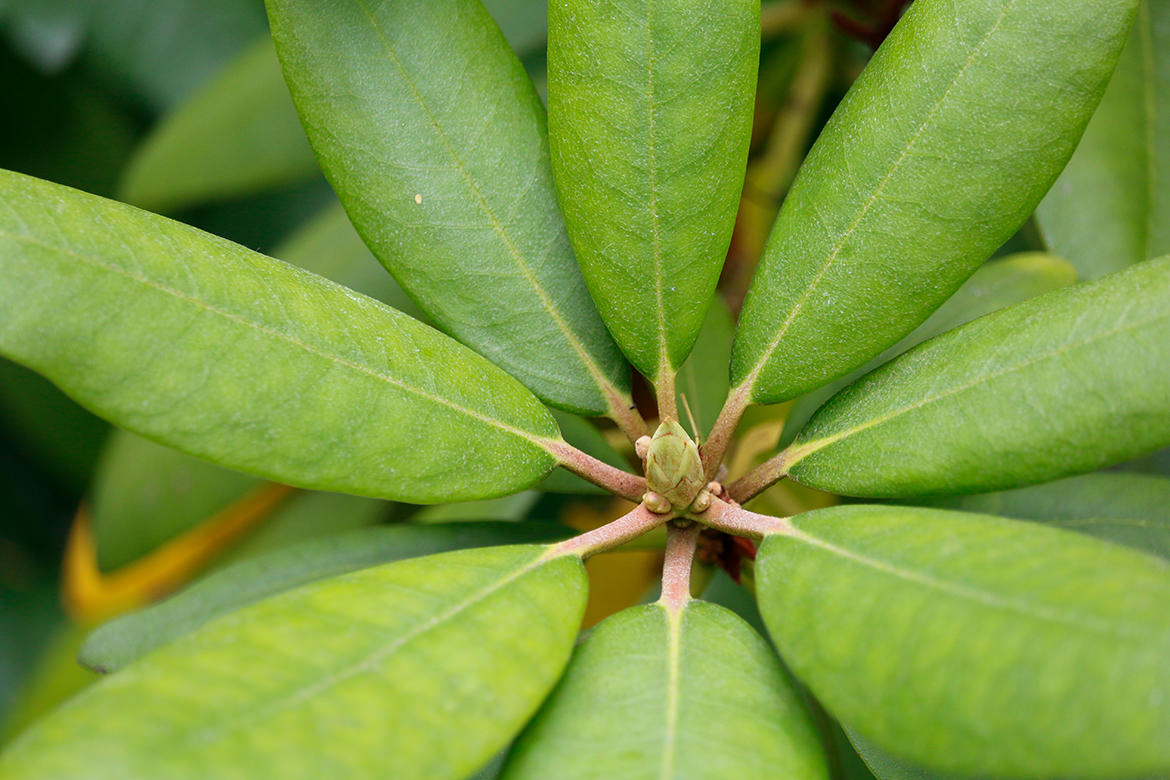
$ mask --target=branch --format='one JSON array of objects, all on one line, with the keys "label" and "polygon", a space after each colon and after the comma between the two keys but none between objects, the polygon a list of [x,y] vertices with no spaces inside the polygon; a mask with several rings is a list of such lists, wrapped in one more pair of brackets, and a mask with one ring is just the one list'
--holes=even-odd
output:
[{"label": "branch", "polygon": [[772,534],[792,535],[797,531],[786,518],[779,518],[747,511],[737,505],[713,497],[711,505],[705,512],[691,515],[691,517],[707,526],[733,535],[759,539]]},{"label": "branch", "polygon": [[691,599],[690,585],[693,562],[698,539],[702,526],[692,521],[684,528],[672,522],[668,527],[668,533],[662,580],[662,591],[660,602],[667,608],[677,612]]},{"label": "branch", "polygon": [[611,399],[610,409],[607,415],[627,437],[632,444],[640,437],[648,433],[648,425],[629,397]]},{"label": "branch", "polygon": [[645,534],[668,521],[672,516],[653,513],[642,504],[629,513],[601,527],[551,546],[547,558],[570,554],[585,558],[616,548]]},{"label": "branch", "polygon": [[749,403],[749,391],[741,386],[729,394],[721,411],[706,440],[700,448],[705,475],[708,480],[713,479],[717,473],[732,437]]},{"label": "branch", "polygon": [[742,504],[747,502],[786,476],[791,465],[790,459],[791,449],[784,449],[730,485],[727,489],[728,495],[734,500]]},{"label": "branch", "polygon": [[635,502],[640,502],[647,488],[644,478],[605,463],[561,440],[545,442],[545,447],[558,461],[559,465],[614,494]]}]

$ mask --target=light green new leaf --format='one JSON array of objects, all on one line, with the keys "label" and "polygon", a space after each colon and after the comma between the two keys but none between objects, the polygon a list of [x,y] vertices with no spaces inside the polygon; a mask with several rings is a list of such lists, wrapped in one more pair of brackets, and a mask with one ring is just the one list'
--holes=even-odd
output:
[{"label": "light green new leaf", "polygon": [[96,471],[90,497],[90,512],[99,568],[110,571],[139,559],[165,542],[207,520],[265,483],[261,479],[219,467],[123,431],[116,431],[110,437]]},{"label": "light green new leaf", "polygon": [[0,759],[0,774],[8,780],[86,778],[90,780],[156,777],[190,780],[278,777],[288,780],[329,778],[419,780],[460,780],[479,768],[520,729],[555,683],[569,657],[584,608],[587,580],[580,560],[571,556],[546,559],[544,546],[513,546],[453,552],[362,570],[288,591],[220,618],[91,687],[16,741]]},{"label": "light green new leaf", "polygon": [[1083,475],[1041,485],[1004,492],[944,498],[929,502],[936,506],[1035,521],[1088,534],[1170,559],[1170,477],[1115,472]]},{"label": "light green new leaf", "polygon": [[271,23],[287,81],[319,161],[357,229],[382,263],[439,326],[521,380],[548,402],[575,412],[598,415],[628,407],[628,368],[605,329],[577,268],[556,202],[548,156],[544,109],[521,65],[479,0],[340,0],[324,6],[314,0],[268,0]]},{"label": "light green new leaf", "polygon": [[319,170],[285,86],[271,41],[267,34],[164,120],[139,148],[128,165],[119,198],[154,211],[174,211],[209,201],[250,194],[309,178]]},{"label": "light green new leaf", "polygon": [[690,432],[701,440],[712,428],[726,398],[729,386],[728,374],[735,323],[727,307],[720,298],[716,297],[709,309],[692,351],[678,372],[676,385],[680,418],[690,429],[690,422],[685,409],[689,406],[699,430]]},{"label": "light green new leaf", "polygon": [[888,497],[989,491],[1034,484],[1124,461],[1170,444],[1170,257],[1135,266],[1105,278],[1051,293],[976,320],[918,346],[842,391],[818,411],[788,451],[789,474],[805,485],[848,495]]},{"label": "light green new leaf", "polygon": [[612,616],[595,628],[576,652],[561,683],[514,746],[502,776],[506,780],[592,780],[597,777],[630,780],[760,780],[778,778],[793,780],[827,780],[828,773],[820,739],[798,693],[768,644],[735,614],[712,603],[692,601],[677,612],[658,604],[635,607]]},{"label": "light green new leaf", "polygon": [[732,380],[739,398],[765,404],[796,397],[863,364],[925,320],[1027,219],[1068,159],[1099,100],[1122,46],[1138,0],[916,0],[859,78],[814,146],[784,203],[743,308],[734,351]]},{"label": "light green new leaf", "polygon": [[586,282],[609,329],[631,362],[650,380],[674,374],[694,345],[726,255],[742,189],[751,129],[760,42],[760,0],[668,0],[653,3],[642,0],[563,0],[549,5],[549,124],[553,163],[561,205]]},{"label": "light green new leaf", "polygon": [[1050,248],[1073,261],[1082,275],[1089,279],[1170,252],[1170,5],[1161,0],[1143,2],[1111,83],[1079,146],[1063,173],[1037,209],[1037,222]]},{"label": "light green new leaf", "polygon": [[792,441],[820,406],[834,395],[857,379],[895,357],[930,338],[989,313],[1050,291],[1070,285],[1077,281],[1077,271],[1065,260],[1045,253],[1022,253],[989,262],[983,266],[945,303],[909,335],[861,368],[799,398],[793,405],[785,420],[785,426],[780,445],[785,446]]},{"label": "light green new leaf", "polygon": [[556,464],[547,449],[560,439],[550,414],[526,389],[484,359],[416,321],[348,289],[197,230],[133,208],[17,174],[0,171],[0,353],[39,371],[88,408],[132,431],[224,465],[295,485],[419,502],[480,498],[514,492],[536,482]]},{"label": "light green new leaf", "polygon": [[848,506],[815,511],[794,518],[790,532],[765,539],[756,566],[758,594],[766,623],[786,662],[832,714],[895,756],[928,769],[973,777],[1026,778],[1090,778],[1153,777],[1170,773],[1170,615],[1170,565],[1165,560],[1063,530],[987,516],[909,507]]},{"label": "light green new leaf", "polygon": [[[551,523],[475,522],[428,526],[396,525],[355,530],[297,544],[241,561],[207,576],[176,595],[156,605],[103,624],[86,639],[78,659],[85,665],[100,672],[116,671],[158,647],[192,631],[215,618],[272,595],[311,582],[394,561],[461,548],[548,541],[565,536],[565,529]],[[333,518],[321,517],[322,524],[328,524]]]}]

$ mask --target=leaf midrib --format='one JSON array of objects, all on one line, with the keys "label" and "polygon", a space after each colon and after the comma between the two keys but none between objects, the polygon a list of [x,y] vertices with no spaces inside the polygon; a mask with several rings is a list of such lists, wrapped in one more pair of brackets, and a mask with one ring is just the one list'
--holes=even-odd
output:
[{"label": "leaf midrib", "polygon": [[442,126],[424,99],[416,83],[402,63],[392,45],[365,0],[354,0],[368,19],[389,59],[393,62],[417,103],[424,112],[454,165],[464,179],[477,204],[488,219],[493,229],[537,296],[539,301],[587,370],[612,412],[624,404],[624,396],[607,378],[590,353],[576,336],[559,310],[543,288],[499,219],[483,195],[467,167],[456,151]]},{"label": "leaf midrib", "polygon": [[683,612],[687,606],[676,610],[660,604],[667,622],[667,681],[665,703],[665,717],[663,741],[663,750],[659,774],[660,780],[672,780],[673,776],[678,727],[681,643],[681,628]]},{"label": "leaf midrib", "polygon": [[315,356],[381,381],[430,402],[467,416],[523,439],[556,457],[550,448],[555,441],[521,429],[416,387],[369,367],[317,347],[265,324],[251,320],[144,276],[139,275],[63,246],[51,244],[26,235],[0,230],[0,236],[33,245],[52,252],[59,252],[183,301],[203,310],[287,343]]},{"label": "leaf midrib", "polygon": [[1045,361],[1060,357],[1098,342],[1170,317],[1170,312],[1164,312],[1157,315],[1108,330],[1073,344],[1069,344],[988,374],[981,375],[970,381],[886,413],[835,434],[794,446],[785,461],[789,469],[808,456],[830,445],[848,437],[885,423],[902,415],[925,407],[936,402],[967,391]]},{"label": "leaf midrib", "polygon": [[829,255],[761,355],[739,387],[748,389],[749,394],[753,393],[757,380],[792,324],[825,275],[838,258],[845,245],[863,221],[874,204],[880,199],[886,187],[903,164],[940,108],[946,103],[955,87],[1016,4],[1017,0],[1010,0],[994,23],[976,46],[952,79],[946,90],[935,102],[916,130],[908,140],[903,150],[869,197],[862,205],[857,214],[830,251]]}]

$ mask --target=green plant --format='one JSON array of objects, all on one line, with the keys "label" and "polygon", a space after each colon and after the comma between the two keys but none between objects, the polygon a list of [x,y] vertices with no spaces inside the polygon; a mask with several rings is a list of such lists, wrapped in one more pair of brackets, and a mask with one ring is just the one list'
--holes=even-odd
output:
[{"label": "green plant", "polygon": [[[549,544],[474,545],[547,539],[529,527],[493,527],[422,540],[405,527],[378,529],[218,575],[135,623],[111,624],[92,655],[122,668],[32,729],[0,758],[3,777],[467,777],[509,745],[502,777],[827,777],[822,704],[884,778],[915,767],[956,776],[1134,778],[1170,773],[1170,565],[1151,554],[1028,520],[1054,520],[1033,492],[984,505],[962,495],[1032,485],[1111,465],[1170,445],[1170,258],[1148,260],[1101,279],[1028,299],[952,329],[931,316],[970,278],[990,290],[1000,275],[1022,282],[1039,262],[1030,256],[981,265],[1029,218],[1074,151],[1120,56],[1138,0],[918,0],[879,50],[812,149],[784,204],[738,321],[729,379],[690,367],[691,395],[726,397],[720,412],[701,405],[694,439],[679,422],[678,376],[699,336],[727,248],[744,175],[759,49],[759,3],[552,2],[549,17],[549,125],[528,76],[478,0],[268,0],[269,13],[287,83],[318,160],[366,243],[441,332],[338,284],[173,221],[19,174],[0,173],[0,348],[115,424],[216,463],[302,487],[422,504],[480,499],[522,491],[561,467],[639,506],[599,529]],[[668,528],[661,599],[608,618],[574,650],[588,585],[581,560]],[[946,329],[827,398],[774,457],[725,485],[721,468],[748,406],[799,399],[858,370],[904,337],[918,341]],[[737,615],[691,596],[693,559],[702,536],[760,541],[754,573],[761,611],[780,656]],[[929,499],[938,506],[847,505],[781,519],[740,506],[783,478],[858,498]],[[548,407],[612,420],[638,451],[641,475],[568,444]],[[653,386],[661,422],[652,432],[632,400],[629,361]],[[1102,521],[1095,534],[1158,551],[1147,535],[1125,536]]]}]

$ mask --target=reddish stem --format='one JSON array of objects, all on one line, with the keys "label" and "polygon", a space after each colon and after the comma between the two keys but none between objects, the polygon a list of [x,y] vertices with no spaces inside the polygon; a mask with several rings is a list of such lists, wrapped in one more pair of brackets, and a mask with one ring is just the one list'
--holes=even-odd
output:
[{"label": "reddish stem", "polygon": [[688,521],[687,527],[681,527],[673,523],[668,527],[668,536],[663,569],[661,603],[672,611],[678,611],[691,599],[690,586],[691,574],[697,543],[702,526],[697,523]]},{"label": "reddish stem", "polygon": [[629,513],[601,527],[559,543],[550,548],[549,557],[571,554],[585,558],[616,548],[645,534],[671,519],[671,515],[660,515],[652,512],[642,504]]}]

